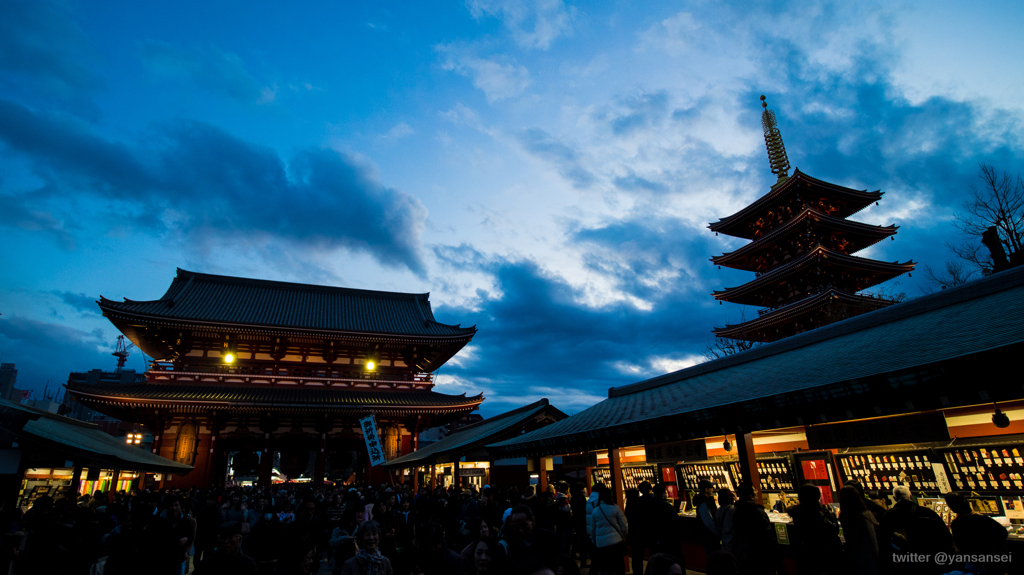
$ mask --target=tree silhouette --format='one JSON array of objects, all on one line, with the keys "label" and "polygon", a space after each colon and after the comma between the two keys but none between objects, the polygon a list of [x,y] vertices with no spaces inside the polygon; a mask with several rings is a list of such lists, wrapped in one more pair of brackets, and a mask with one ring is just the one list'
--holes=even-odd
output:
[{"label": "tree silhouette", "polygon": [[[1024,263],[1024,181],[1020,175],[1012,176],[1004,171],[1001,175],[992,165],[980,164],[980,177],[984,183],[982,187],[970,186],[970,197],[954,216],[954,224],[967,239],[959,244],[946,244],[954,253],[971,267],[985,275]],[[944,279],[955,280],[949,272],[956,271],[948,266],[946,272],[938,274]]]}]

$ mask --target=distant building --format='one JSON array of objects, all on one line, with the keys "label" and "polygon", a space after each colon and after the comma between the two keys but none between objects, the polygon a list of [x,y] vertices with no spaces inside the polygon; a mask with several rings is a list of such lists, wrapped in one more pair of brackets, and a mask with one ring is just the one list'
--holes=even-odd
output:
[{"label": "distant building", "polygon": [[[146,382],[145,375],[137,373],[134,369],[123,369],[118,372],[110,372],[99,369],[94,369],[87,372],[72,372],[69,376],[69,383],[81,386],[96,386],[125,385]],[[63,415],[82,421],[96,422],[101,421],[120,421],[96,411],[75,400],[74,394],[66,394],[62,403]]]},{"label": "distant building", "polygon": [[[106,433],[112,436],[127,440],[128,434],[141,434],[141,439],[135,445],[150,451],[154,436],[140,424],[123,421],[96,411],[76,400],[74,394],[66,394],[60,406],[59,413],[74,419],[95,424]],[[98,369],[94,369],[87,372],[73,372],[69,374],[69,383],[81,386],[107,386],[128,385],[146,382],[145,375],[138,373],[133,369],[125,369],[111,372]],[[42,406],[37,408],[45,410]]]},{"label": "distant building", "polygon": [[0,398],[16,403],[21,402],[23,391],[15,387],[17,376],[17,371],[14,363],[4,363],[0,365]]}]

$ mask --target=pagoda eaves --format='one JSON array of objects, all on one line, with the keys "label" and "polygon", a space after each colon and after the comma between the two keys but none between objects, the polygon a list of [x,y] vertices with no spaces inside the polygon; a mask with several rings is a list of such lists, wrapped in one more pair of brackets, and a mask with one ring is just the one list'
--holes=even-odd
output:
[{"label": "pagoda eaves", "polygon": [[800,255],[820,243],[831,249],[853,254],[897,233],[898,225],[876,226],[830,216],[811,208],[806,208],[796,217],[761,237],[762,241],[749,243],[737,250],[710,259],[714,264],[737,269],[761,273]]},{"label": "pagoda eaves", "polygon": [[836,317],[847,318],[890,306],[895,302],[878,297],[849,293],[834,289],[830,289],[816,295],[767,312],[752,320],[715,329],[714,332],[717,337],[750,341],[771,342],[833,322]]},{"label": "pagoda eaves", "polygon": [[[836,252],[818,245],[800,257],[774,269],[743,285],[713,292],[712,296],[721,301],[775,308],[784,306],[804,297],[833,288],[840,289],[852,293],[897,277],[914,269],[914,262],[884,262]],[[793,279],[806,279],[805,283],[795,283]]]},{"label": "pagoda eaves", "polygon": [[880,200],[884,193],[880,191],[871,192],[838,186],[809,176],[798,169],[788,179],[772,188],[769,192],[738,212],[708,225],[711,231],[745,239],[755,239],[794,217],[806,207],[813,207],[834,217],[846,218],[860,211],[872,203]]}]

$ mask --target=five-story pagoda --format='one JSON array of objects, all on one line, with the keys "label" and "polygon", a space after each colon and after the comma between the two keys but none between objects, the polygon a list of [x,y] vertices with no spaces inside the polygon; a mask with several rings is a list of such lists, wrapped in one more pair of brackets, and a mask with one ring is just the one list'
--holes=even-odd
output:
[{"label": "five-story pagoda", "polygon": [[408,294],[259,280],[179,271],[166,293],[159,300],[120,302],[102,298],[98,303],[103,315],[153,360],[143,383],[89,385],[72,379],[66,387],[76,400],[95,410],[126,421],[143,423],[154,432],[154,453],[196,467],[187,477],[173,479],[172,487],[205,486],[226,480],[270,483],[273,477],[320,483],[325,479],[386,481],[386,472],[368,468],[359,419],[374,414],[388,460],[416,449],[418,431],[453,421],[478,408],[484,397],[434,393],[432,374],[472,339],[477,329],[443,324],[435,320],[426,294]]},{"label": "five-story pagoda", "polygon": [[754,272],[757,277],[748,283],[712,293],[717,300],[761,307],[756,319],[714,330],[717,337],[749,341],[770,342],[840,320],[891,305],[892,300],[857,293],[914,269],[914,263],[885,262],[852,255],[896,233],[897,225],[875,226],[846,219],[880,199],[883,193],[854,190],[812,178],[796,169],[792,176],[788,175],[789,163],[775,117],[762,97],[762,122],[772,173],[779,177],[768,193],[738,212],[709,225],[711,231],[754,241],[737,250],[711,259],[716,265]]}]

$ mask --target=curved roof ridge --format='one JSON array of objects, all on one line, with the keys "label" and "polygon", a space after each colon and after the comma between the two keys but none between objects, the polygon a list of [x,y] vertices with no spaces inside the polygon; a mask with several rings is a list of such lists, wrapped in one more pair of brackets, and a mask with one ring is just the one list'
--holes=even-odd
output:
[{"label": "curved roof ridge", "polygon": [[[332,293],[342,293],[348,295],[372,297],[385,297],[395,299],[408,299],[425,300],[429,299],[429,293],[392,292],[316,284],[249,278],[194,272],[177,268],[177,278],[186,278],[215,283],[224,283],[234,285],[244,285],[301,291],[322,291]],[[165,299],[166,295],[159,299]]]},{"label": "curved roof ridge", "polygon": [[481,426],[487,423],[492,423],[526,412],[549,405],[548,398],[543,398],[535,402],[495,416],[474,423],[459,429],[452,435]]}]

